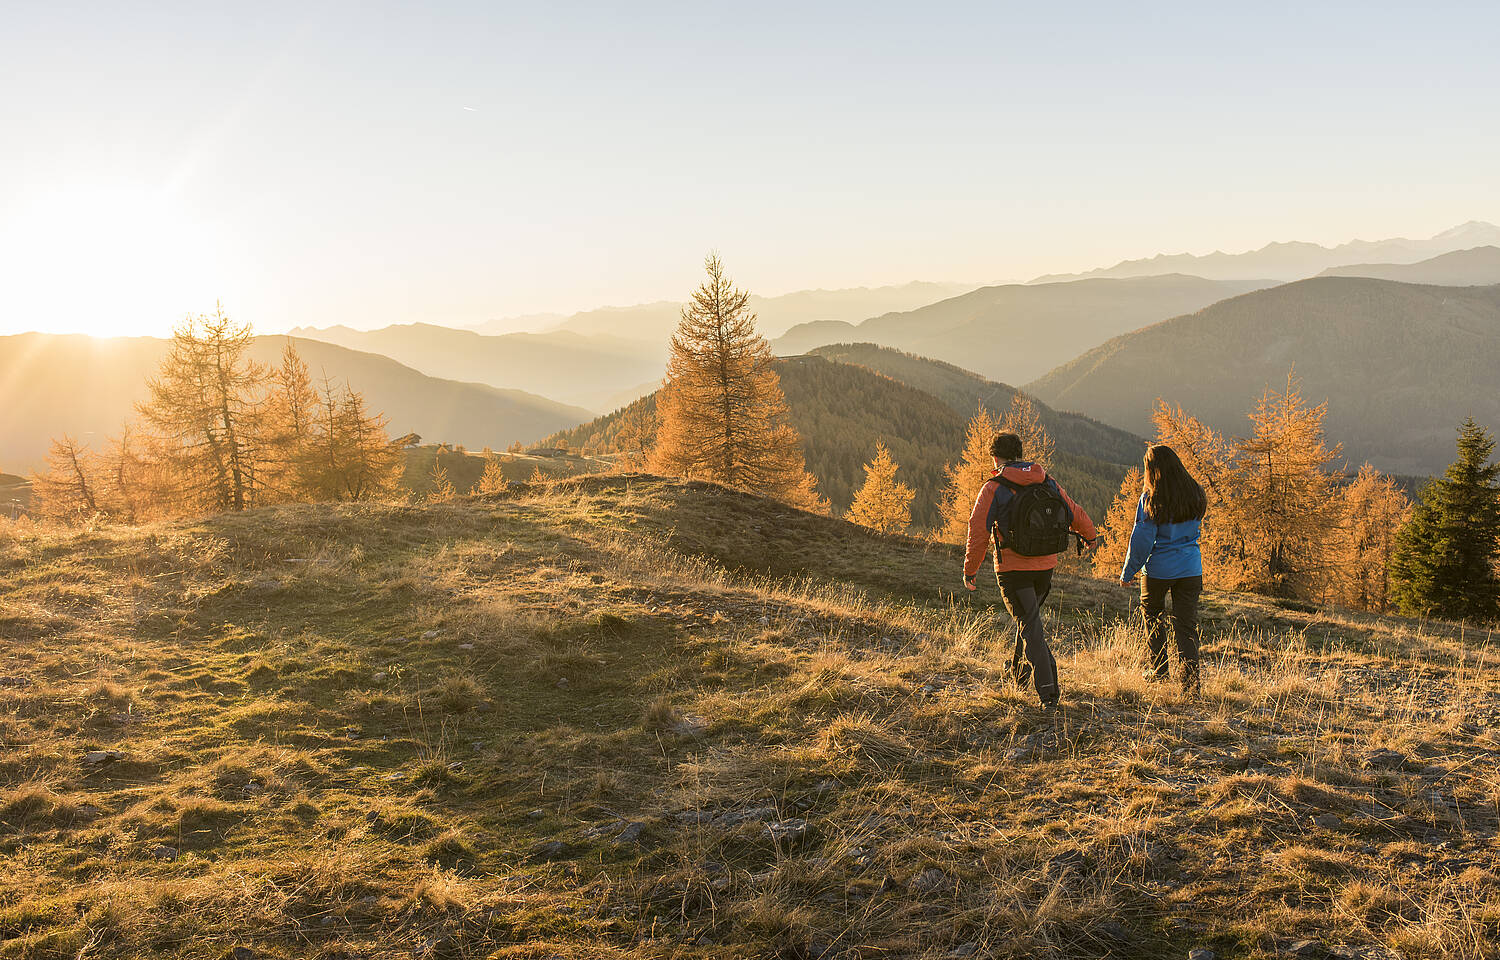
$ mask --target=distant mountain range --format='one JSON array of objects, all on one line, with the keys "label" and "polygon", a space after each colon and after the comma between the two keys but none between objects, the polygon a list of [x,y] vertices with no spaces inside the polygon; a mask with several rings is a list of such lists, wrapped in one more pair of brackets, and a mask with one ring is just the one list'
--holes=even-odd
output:
[{"label": "distant mountain range", "polygon": [[[53,438],[67,432],[101,450],[107,436],[117,434],[123,421],[135,419],[135,404],[147,398],[146,377],[156,374],[169,342],[154,338],[92,338],[80,335],[28,334],[0,337],[0,412],[0,468],[16,474],[39,468]],[[516,441],[525,442],[590,418],[590,412],[521,391],[430,377],[386,357],[300,338],[295,345],[317,379],[327,375],[362,392],[372,410],[387,413],[393,438],[412,431],[430,440],[503,448]],[[287,339],[282,336],[257,336],[249,352],[254,360],[277,363]]]},{"label": "distant mountain range", "polygon": [[1025,383],[1109,338],[1272,283],[1268,281],[1214,281],[1191,276],[1171,275],[1126,279],[1103,279],[1039,285],[1016,284],[985,287],[913,310],[874,317],[857,324],[823,322],[798,326],[771,344],[778,355],[796,355],[829,343],[869,342],[960,365],[995,381]]},{"label": "distant mountain range", "polygon": [[[820,490],[840,513],[848,507],[878,440],[884,440],[900,467],[899,477],[917,491],[912,514],[918,525],[931,526],[936,521],[945,465],[961,456],[966,423],[981,398],[996,411],[1009,404],[1013,390],[948,366],[867,344],[829,349],[827,353],[779,359],[776,366],[788,404],[792,422],[802,436],[808,468],[818,478]],[[1042,407],[1038,410],[1058,446],[1057,468],[1068,490],[1086,510],[1103,515],[1127,469],[1075,451],[1123,452],[1132,461],[1144,450],[1141,439],[1074,414],[1060,414]],[[546,438],[537,447],[567,447],[588,452],[613,452],[619,423],[655,407],[655,394],[638,399],[632,406]],[[943,398],[913,385],[917,381],[943,391]],[[886,374],[879,367],[897,371],[901,376]]]},{"label": "distant mountain range", "polygon": [[1410,283],[1455,286],[1488,285],[1500,283],[1500,246],[1484,246],[1445,254],[1413,264],[1355,264],[1326,269],[1319,276],[1351,276],[1384,279]]},{"label": "distant mountain range", "polygon": [[295,328],[291,336],[337,344],[352,349],[383,354],[428,375],[527,391],[596,410],[609,410],[654,388],[664,373],[668,347],[666,335],[650,342],[605,335],[585,335],[564,329],[541,334],[522,333],[488,336],[472,331],[427,324],[405,324],[365,332],[342,326],[326,328]]},{"label": "distant mountain range", "polygon": [[1179,273],[1220,280],[1247,280],[1265,278],[1287,281],[1311,277],[1329,268],[1357,263],[1411,263],[1445,253],[1486,245],[1500,245],[1500,227],[1481,221],[1471,221],[1424,240],[1394,239],[1375,241],[1354,240],[1331,248],[1307,242],[1276,242],[1257,250],[1236,254],[1217,251],[1208,255],[1164,254],[1144,259],[1122,261],[1114,266],[1075,274],[1055,274],[1038,277],[1031,283],[1042,284],[1101,277],[1122,278]]},{"label": "distant mountain range", "polygon": [[1248,430],[1246,415],[1265,386],[1282,387],[1293,367],[1308,401],[1329,403],[1325,430],[1355,464],[1367,459],[1386,471],[1424,475],[1440,471],[1454,456],[1454,428],[1469,414],[1493,429],[1500,428],[1500,390],[1495,389],[1500,363],[1500,286],[1431,286],[1352,277],[1310,279],[1251,293],[1109,340],[1025,387],[1055,407],[1082,411],[1127,431],[1150,435],[1149,411],[1158,397],[1180,404],[1213,427],[1231,434]]},{"label": "distant mountain range", "polygon": [[[909,310],[974,288],[975,283],[917,282],[872,288],[814,289],[767,297],[751,295],[750,308],[758,315],[758,327],[764,336],[775,337],[800,323],[827,319],[853,321],[894,311]],[[662,342],[675,330],[684,302],[659,301],[631,306],[605,307],[581,312],[549,322],[546,328],[588,335],[605,335]],[[499,334],[516,329],[517,317],[473,328],[478,333]]]}]

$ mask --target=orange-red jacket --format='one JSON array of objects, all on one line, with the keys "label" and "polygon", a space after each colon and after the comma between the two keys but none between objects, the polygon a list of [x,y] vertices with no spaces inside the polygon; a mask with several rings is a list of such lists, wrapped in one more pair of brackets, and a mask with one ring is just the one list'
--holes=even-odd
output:
[{"label": "orange-red jacket", "polygon": [[[997,471],[982,486],[970,517],[964,571],[966,577],[976,576],[987,552],[992,533],[996,541],[995,569],[997,573],[1015,570],[1050,570],[1057,565],[1057,556],[1026,557],[1003,547],[1001,530],[990,531],[988,524],[991,507],[1002,477],[1010,483],[1018,485],[1040,484],[1048,478],[1046,472],[1038,464],[1019,462],[1006,464],[1002,470]],[[1072,512],[1071,530],[1086,540],[1093,541],[1097,535],[1095,526],[1084,510],[1075,503],[1059,485],[1057,489]]]}]

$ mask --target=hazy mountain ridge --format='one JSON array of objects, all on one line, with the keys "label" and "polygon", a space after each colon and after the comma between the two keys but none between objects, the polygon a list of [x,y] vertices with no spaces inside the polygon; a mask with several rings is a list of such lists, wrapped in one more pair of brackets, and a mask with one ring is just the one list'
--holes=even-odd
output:
[{"label": "hazy mountain ridge", "polygon": [[817,324],[794,328],[771,344],[778,355],[800,354],[831,342],[869,342],[956,364],[1002,383],[1024,383],[1093,346],[1125,332],[1270,284],[1275,281],[1216,281],[1182,274],[1123,279],[1099,279],[1053,284],[1011,284],[981,288],[909,311],[883,314],[854,325]]},{"label": "hazy mountain ridge", "polygon": [[1500,425],[1500,395],[1492,388],[1500,362],[1500,286],[1462,287],[1405,284],[1379,279],[1330,277],[1313,279],[1246,294],[1111,340],[1029,384],[1026,389],[1052,405],[1082,411],[1125,430],[1150,435],[1150,410],[1158,396],[1179,404],[1218,430],[1237,434],[1248,428],[1245,416],[1265,387],[1282,387],[1293,367],[1310,402],[1329,401],[1326,431],[1355,465],[1367,458],[1384,471],[1430,475],[1452,460],[1454,428],[1467,415],[1492,426]]},{"label": "hazy mountain ridge", "polygon": [[1390,280],[1407,283],[1452,286],[1490,285],[1500,283],[1500,246],[1491,245],[1456,251],[1412,264],[1371,263],[1346,265],[1325,270],[1318,276],[1364,277]]},{"label": "hazy mountain ridge", "polygon": [[[68,433],[100,450],[107,436],[117,435],[123,421],[136,419],[135,404],[147,398],[146,378],[155,374],[169,346],[168,340],[147,337],[100,339],[79,335],[22,334],[0,338],[0,367],[9,374],[0,386],[0,410],[25,411],[25,415],[0,417],[0,465],[15,472],[39,468],[52,438]],[[324,374],[363,393],[371,410],[387,413],[392,437],[413,431],[433,440],[501,448],[515,441],[525,442],[591,417],[589,411],[521,391],[430,377],[386,357],[311,340],[298,339],[294,342],[317,382]],[[256,337],[248,353],[252,360],[277,363],[288,337],[275,335]]]},{"label": "hazy mountain ridge", "polygon": [[1051,274],[1036,277],[1031,284],[1045,284],[1103,277],[1122,278],[1174,273],[1184,273],[1212,279],[1237,280],[1271,277],[1285,282],[1311,277],[1328,268],[1357,263],[1411,263],[1445,253],[1483,245],[1500,244],[1500,226],[1481,221],[1471,221],[1422,240],[1399,238],[1375,241],[1354,240],[1331,248],[1308,242],[1272,242],[1256,250],[1233,254],[1219,251],[1204,255],[1186,254],[1159,254],[1153,257],[1121,261],[1113,266],[1070,274]]},{"label": "hazy mountain ridge", "polygon": [[665,369],[668,341],[648,342],[604,335],[587,335],[565,329],[543,333],[514,333],[495,336],[430,324],[402,324],[364,332],[343,326],[324,328],[295,328],[290,335],[388,356],[429,376],[488,384],[500,388],[513,388],[596,410],[643,383],[658,381]]},{"label": "hazy mountain ridge", "polygon": [[[803,290],[775,296],[751,295],[749,306],[758,315],[758,328],[768,337],[778,336],[799,323],[821,320],[860,320],[887,312],[910,309],[975,288],[973,283],[930,281],[914,281],[890,286]],[[604,335],[663,342],[676,328],[684,302],[666,300],[626,306],[607,306],[578,312],[560,320],[551,328],[589,335]],[[482,326],[473,328],[482,333],[491,332]]]}]

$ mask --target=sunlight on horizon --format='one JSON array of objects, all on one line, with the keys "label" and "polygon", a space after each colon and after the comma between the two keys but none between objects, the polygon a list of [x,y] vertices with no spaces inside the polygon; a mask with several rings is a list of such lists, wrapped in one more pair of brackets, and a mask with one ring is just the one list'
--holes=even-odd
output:
[{"label": "sunlight on horizon", "polygon": [[188,315],[210,310],[223,297],[232,261],[216,225],[186,209],[169,196],[134,183],[100,181],[88,183],[58,184],[28,192],[0,222],[0,257],[12,269],[5,297],[10,305],[0,320],[0,335],[34,330],[83,333],[95,336],[164,336]]}]

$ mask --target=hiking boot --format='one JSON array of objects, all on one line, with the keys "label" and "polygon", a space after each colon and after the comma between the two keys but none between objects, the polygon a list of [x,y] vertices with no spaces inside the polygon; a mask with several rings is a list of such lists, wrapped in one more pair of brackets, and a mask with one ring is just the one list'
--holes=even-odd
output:
[{"label": "hiking boot", "polygon": [[1182,673],[1182,690],[1185,695],[1195,698],[1201,695],[1201,674],[1199,661],[1193,660],[1184,663]]}]

